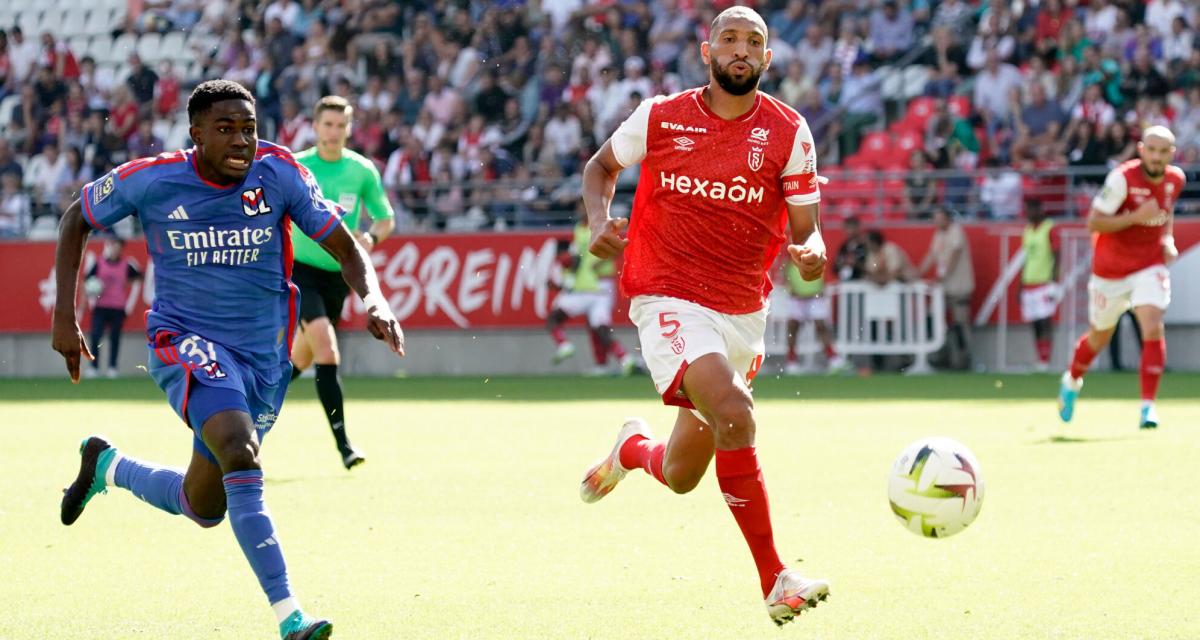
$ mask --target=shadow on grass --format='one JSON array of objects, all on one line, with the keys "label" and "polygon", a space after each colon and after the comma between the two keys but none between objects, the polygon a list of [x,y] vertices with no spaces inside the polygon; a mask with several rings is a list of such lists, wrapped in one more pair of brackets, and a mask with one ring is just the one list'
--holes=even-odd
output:
[{"label": "shadow on grass", "polygon": [[[831,377],[827,376],[789,377],[763,373],[754,382],[755,397],[762,400],[820,401],[861,401],[950,400],[1007,401],[1042,400],[1052,404],[1059,384],[1057,375],[1011,375],[950,373],[925,376],[888,375]],[[384,378],[349,377],[344,380],[346,398],[353,400],[414,402],[429,401],[552,402],[606,400],[655,401],[657,395],[649,377],[615,378],[590,378],[565,376],[483,376]],[[0,406],[7,401],[163,401],[163,394],[148,377],[132,377],[115,380],[85,380],[77,386],[64,379],[0,379]],[[1087,399],[1138,399],[1137,374],[1096,373],[1088,376]],[[1161,396],[1163,400],[1195,398],[1194,389],[1200,388],[1200,373],[1174,373],[1163,378]],[[314,400],[315,388],[310,378],[301,378],[291,385],[290,400]]]},{"label": "shadow on grass", "polygon": [[1033,444],[1073,444],[1098,443],[1122,441],[1132,440],[1137,437],[1133,435],[1102,437],[1096,437],[1092,438],[1056,435],[1040,440],[1034,441]]}]

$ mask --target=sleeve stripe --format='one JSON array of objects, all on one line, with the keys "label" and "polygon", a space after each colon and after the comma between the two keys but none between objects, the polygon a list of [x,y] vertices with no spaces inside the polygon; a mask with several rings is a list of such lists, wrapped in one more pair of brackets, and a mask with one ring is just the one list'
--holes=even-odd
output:
[{"label": "sleeve stripe", "polygon": [[326,223],[312,238],[318,241],[323,239],[332,229],[334,225],[340,218],[336,215],[331,215],[329,219]]},{"label": "sleeve stripe", "polygon": [[98,230],[105,230],[104,226],[98,223],[92,212],[90,202],[90,197],[91,185],[85,185],[81,192],[81,199],[83,203],[83,209],[88,222],[94,228]]}]

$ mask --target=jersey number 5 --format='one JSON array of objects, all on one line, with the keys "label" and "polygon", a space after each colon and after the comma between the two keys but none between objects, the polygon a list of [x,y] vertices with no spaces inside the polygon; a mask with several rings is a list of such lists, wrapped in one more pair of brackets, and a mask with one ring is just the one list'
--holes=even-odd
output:
[{"label": "jersey number 5", "polygon": [[681,327],[681,323],[677,320],[669,319],[668,316],[676,315],[676,312],[660,312],[659,317],[659,324],[664,330],[662,336],[668,339],[674,338],[678,333]]}]

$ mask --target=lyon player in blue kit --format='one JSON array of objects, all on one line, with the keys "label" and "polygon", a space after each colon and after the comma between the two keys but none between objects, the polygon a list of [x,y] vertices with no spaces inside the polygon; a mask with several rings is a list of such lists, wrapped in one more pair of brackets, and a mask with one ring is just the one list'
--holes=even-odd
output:
[{"label": "lyon player in blue kit", "polygon": [[403,333],[383,297],[368,257],[341,221],[338,206],[324,199],[314,179],[285,148],[257,139],[254,99],[243,87],[230,81],[216,80],[199,84],[187,102],[194,148],[129,162],[85,186],[63,216],[56,255],[57,299],[53,317],[53,348],[64,356],[71,380],[78,383],[81,357],[92,358],[74,315],[77,277],[86,239],[92,230],[105,230],[124,217],[139,217],[155,269],[156,300],[146,318],[150,374],[166,394],[172,407],[194,435],[192,460],[186,472],[127,457],[102,438],[91,436],[81,446],[82,463],[76,480],[64,492],[60,516],[66,526],[76,522],[91,498],[113,485],[170,514],[183,515],[203,527],[217,526],[228,514],[233,533],[277,616],[283,640],[316,640],[331,637],[332,624],[305,614],[291,588],[281,546],[263,497],[263,472],[257,453],[280,410],[290,377],[289,350],[298,307],[297,289],[291,282],[293,224],[337,258],[345,281],[366,302],[370,333],[403,356]]}]

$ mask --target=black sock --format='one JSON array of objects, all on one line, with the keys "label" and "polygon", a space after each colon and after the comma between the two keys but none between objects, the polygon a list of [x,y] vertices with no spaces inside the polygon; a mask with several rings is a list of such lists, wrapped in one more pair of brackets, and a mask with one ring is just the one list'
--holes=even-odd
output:
[{"label": "black sock", "polygon": [[303,374],[303,369],[297,367],[293,362],[293,369],[291,375],[290,381],[294,381]]},{"label": "black sock", "polygon": [[338,374],[338,364],[316,364],[315,368],[316,374],[316,390],[324,409],[339,450],[345,450],[348,446],[348,440],[345,433],[344,424],[343,397],[340,378]]}]

